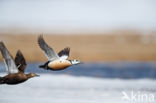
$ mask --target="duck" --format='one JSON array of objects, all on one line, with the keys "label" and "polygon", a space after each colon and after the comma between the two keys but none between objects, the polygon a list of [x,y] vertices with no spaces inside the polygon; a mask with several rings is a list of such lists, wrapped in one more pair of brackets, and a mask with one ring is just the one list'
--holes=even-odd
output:
[{"label": "duck", "polygon": [[15,61],[7,49],[3,42],[4,41],[0,41],[0,50],[5,64],[7,72],[7,75],[3,76],[5,77],[0,77],[0,84],[4,84],[13,85],[25,82],[26,81],[31,78],[36,77],[40,76],[34,73],[30,73],[26,74],[24,72],[26,68],[26,61],[21,51],[19,49],[16,54]]},{"label": "duck", "polygon": [[66,68],[71,66],[74,65],[81,64],[83,63],[79,60],[73,59],[75,60],[68,60],[69,55],[70,51],[70,49],[71,48],[67,47],[62,50],[57,54],[53,49],[53,48],[50,47],[45,41],[43,37],[43,35],[39,35],[38,38],[38,42],[39,46],[44,53],[48,60],[48,61],[44,63],[45,64],[38,66],[41,68],[46,70],[50,70],[57,71],[66,69]]}]

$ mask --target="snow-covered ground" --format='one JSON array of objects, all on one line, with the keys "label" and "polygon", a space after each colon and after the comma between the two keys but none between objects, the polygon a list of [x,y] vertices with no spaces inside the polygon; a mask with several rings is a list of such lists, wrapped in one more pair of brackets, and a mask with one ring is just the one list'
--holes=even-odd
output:
[{"label": "snow-covered ground", "polygon": [[[156,103],[156,80],[148,79],[110,79],[98,78],[88,77],[78,76],[78,77],[67,75],[41,74],[41,76],[37,78],[33,78],[29,80],[24,83],[17,85],[0,85],[0,103]],[[134,97],[131,97],[132,93],[134,94],[137,101],[131,101],[126,99],[122,100],[123,94],[124,96],[123,92],[127,94],[131,100]],[[139,100],[139,95],[140,97],[143,95],[147,96],[144,100],[140,101]],[[155,97],[153,102],[153,98],[151,102],[150,102],[151,98],[152,98],[151,95]]]}]

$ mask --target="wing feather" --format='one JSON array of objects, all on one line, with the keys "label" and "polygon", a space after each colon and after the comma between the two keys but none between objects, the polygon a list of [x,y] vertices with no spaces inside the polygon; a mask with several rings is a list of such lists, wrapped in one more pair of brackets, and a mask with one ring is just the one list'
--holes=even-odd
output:
[{"label": "wing feather", "polygon": [[16,54],[15,61],[15,63],[18,68],[18,69],[20,72],[24,72],[26,68],[26,64],[27,65],[24,57],[21,51],[19,49]]},{"label": "wing feather", "polygon": [[67,47],[65,48],[58,53],[58,55],[61,59],[65,59],[64,60],[68,58],[70,53],[70,49],[71,48]]},{"label": "wing feather", "polygon": [[58,56],[51,47],[48,46],[48,45],[44,40],[42,35],[41,34],[38,38],[38,43],[40,47],[44,52],[46,56],[48,59],[48,60],[52,61],[59,58]]},{"label": "wing feather", "polygon": [[2,41],[0,43],[0,50],[2,55],[7,68],[6,67],[8,74],[13,73],[18,73],[18,70],[13,59],[11,55],[7,49]]}]

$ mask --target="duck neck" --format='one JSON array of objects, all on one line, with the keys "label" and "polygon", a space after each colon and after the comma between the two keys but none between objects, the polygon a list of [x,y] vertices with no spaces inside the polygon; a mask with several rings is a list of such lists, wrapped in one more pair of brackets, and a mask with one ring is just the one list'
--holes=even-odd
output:
[{"label": "duck neck", "polygon": [[73,60],[69,60],[70,63],[73,64],[72,61]]}]

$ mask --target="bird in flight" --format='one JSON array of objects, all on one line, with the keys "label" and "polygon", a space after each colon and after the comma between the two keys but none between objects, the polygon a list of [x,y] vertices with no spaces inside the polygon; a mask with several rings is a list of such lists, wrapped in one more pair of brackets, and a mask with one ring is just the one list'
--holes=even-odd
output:
[{"label": "bird in flight", "polygon": [[40,47],[44,52],[48,60],[44,65],[40,65],[39,67],[44,69],[56,71],[65,69],[70,66],[82,63],[80,61],[75,59],[73,60],[68,60],[69,55],[70,51],[70,48],[66,47],[68,48],[65,48],[62,50],[57,54],[55,52],[44,40],[43,37],[43,35],[39,35],[38,39],[38,43]]},{"label": "bird in flight", "polygon": [[8,74],[6,76],[2,77],[0,77],[0,84],[10,84],[8,85],[18,84],[24,82],[29,79],[36,76],[40,76],[34,73],[25,74],[24,72],[26,68],[26,64],[27,65],[24,57],[20,50],[18,50],[16,54],[15,61],[7,49],[2,41],[0,41],[0,50],[3,57],[6,68]]}]

